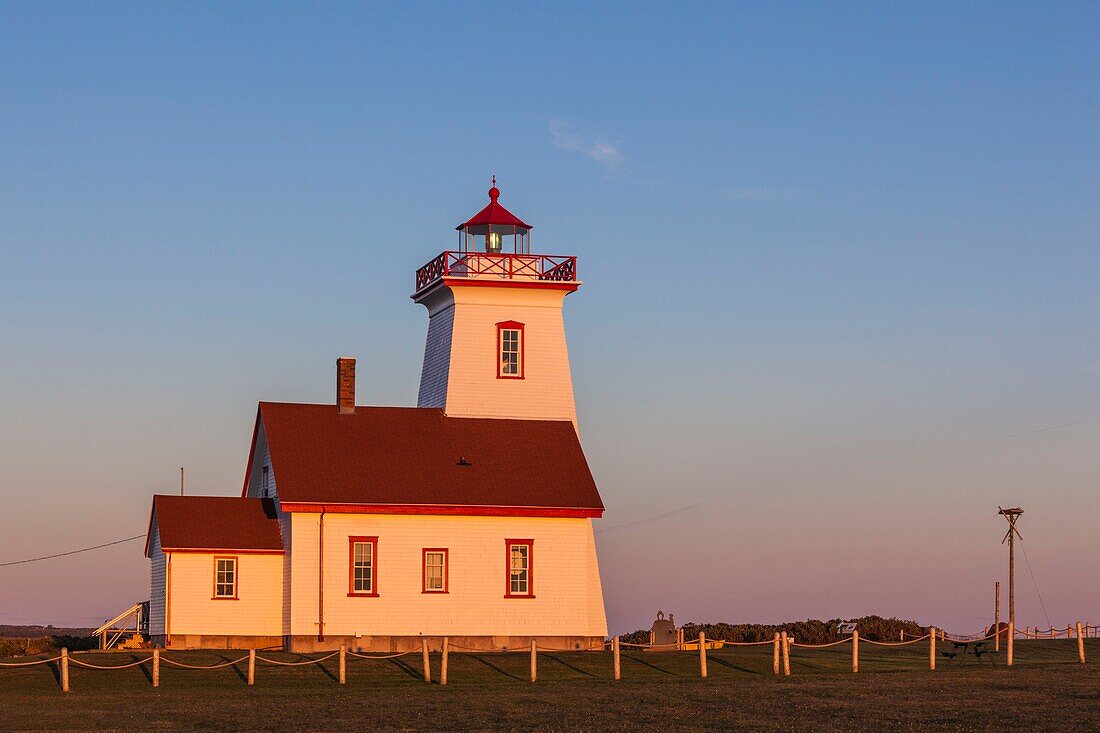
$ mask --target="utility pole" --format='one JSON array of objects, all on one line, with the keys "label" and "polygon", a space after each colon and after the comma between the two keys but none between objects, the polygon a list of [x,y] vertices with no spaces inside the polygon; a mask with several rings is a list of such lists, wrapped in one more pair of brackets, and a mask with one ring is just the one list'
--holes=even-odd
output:
[{"label": "utility pole", "polygon": [[180,467],[180,495],[183,496],[184,494],[184,467]]},{"label": "utility pole", "polygon": [[995,581],[995,622],[994,626],[995,636],[995,651],[999,651],[999,646],[1001,634],[1000,627],[1000,581]]},{"label": "utility pole", "polygon": [[1018,507],[1006,509],[998,507],[1000,515],[1004,516],[1009,525],[1008,531],[1002,540],[1002,544],[1008,541],[1009,551],[1009,625],[1015,625],[1014,586],[1014,541],[1016,537],[1022,538],[1015,526],[1018,518],[1024,511]]}]

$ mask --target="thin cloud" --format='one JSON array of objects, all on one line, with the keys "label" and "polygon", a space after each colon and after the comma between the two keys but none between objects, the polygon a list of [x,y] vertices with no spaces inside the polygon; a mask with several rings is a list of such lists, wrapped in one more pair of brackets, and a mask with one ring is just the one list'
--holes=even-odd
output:
[{"label": "thin cloud", "polygon": [[1082,425],[1086,425],[1095,421],[1078,421],[1051,426],[1036,429],[1028,431],[1015,433],[1007,435],[1001,436],[998,439],[1002,440],[1033,435]]},{"label": "thin cloud", "polygon": [[601,138],[584,136],[571,130],[568,124],[560,120],[551,120],[549,124],[549,131],[553,144],[560,149],[583,154],[604,165],[609,168],[615,168],[621,164],[624,156],[619,148]]}]

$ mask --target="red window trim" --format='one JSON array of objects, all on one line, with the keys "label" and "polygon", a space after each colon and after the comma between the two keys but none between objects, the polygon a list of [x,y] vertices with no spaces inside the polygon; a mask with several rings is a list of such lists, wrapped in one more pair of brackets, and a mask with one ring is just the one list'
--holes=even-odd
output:
[{"label": "red window trim", "polygon": [[[515,321],[505,321],[496,323],[497,331],[495,349],[496,373],[497,379],[525,380],[525,357],[526,347],[525,324]],[[518,330],[520,334],[519,343],[519,375],[506,375],[502,373],[501,352],[502,330]]]},{"label": "red window trim", "polygon": [[[504,539],[506,549],[505,556],[506,565],[505,582],[505,598],[535,598],[533,582],[533,539]],[[511,591],[510,576],[511,572],[510,555],[511,545],[526,545],[528,549],[528,589],[526,594],[513,594]]]},{"label": "red window trim", "polygon": [[[216,555],[213,559],[213,590],[211,600],[223,601],[232,600],[239,600],[239,559],[237,556],[221,555]],[[218,560],[234,560],[234,571],[233,596],[219,596],[217,592],[218,578]]]},{"label": "red window trim", "polygon": [[[445,594],[449,593],[449,548],[422,548],[422,594]],[[443,586],[442,590],[434,589],[428,589],[426,582],[426,573],[427,569],[426,556],[430,552],[443,554]]]},{"label": "red window trim", "polygon": [[[348,536],[349,546],[349,586],[348,597],[378,597],[378,536]],[[354,547],[356,543],[369,543],[373,545],[372,550],[371,581],[371,592],[356,591],[354,573]]]}]

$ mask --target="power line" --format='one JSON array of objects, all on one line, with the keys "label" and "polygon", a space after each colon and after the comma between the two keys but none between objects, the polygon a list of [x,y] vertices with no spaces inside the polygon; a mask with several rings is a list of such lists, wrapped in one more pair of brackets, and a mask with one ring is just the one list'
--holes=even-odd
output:
[{"label": "power line", "polygon": [[60,553],[39,557],[10,562],[0,563],[0,567],[11,566],[51,559],[82,553],[128,542],[143,538],[146,534],[142,534],[131,537],[110,542],[98,545]]},{"label": "power line", "polygon": [[1040,593],[1037,584],[1026,550],[1026,547],[1021,540],[1021,546],[1025,559],[1033,584],[1035,590],[1048,625],[1048,626],[1052,626],[1051,621]]}]

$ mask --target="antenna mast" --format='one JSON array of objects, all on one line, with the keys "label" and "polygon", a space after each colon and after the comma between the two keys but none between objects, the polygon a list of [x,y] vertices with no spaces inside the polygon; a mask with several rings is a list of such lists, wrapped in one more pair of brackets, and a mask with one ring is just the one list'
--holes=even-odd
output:
[{"label": "antenna mast", "polygon": [[1018,507],[1006,509],[999,506],[999,514],[1004,516],[1009,525],[1008,531],[1002,540],[1002,544],[1008,541],[1009,551],[1009,623],[1014,626],[1015,622],[1014,589],[1014,541],[1018,536],[1022,541],[1022,537],[1016,528],[1016,521],[1024,511]]}]

